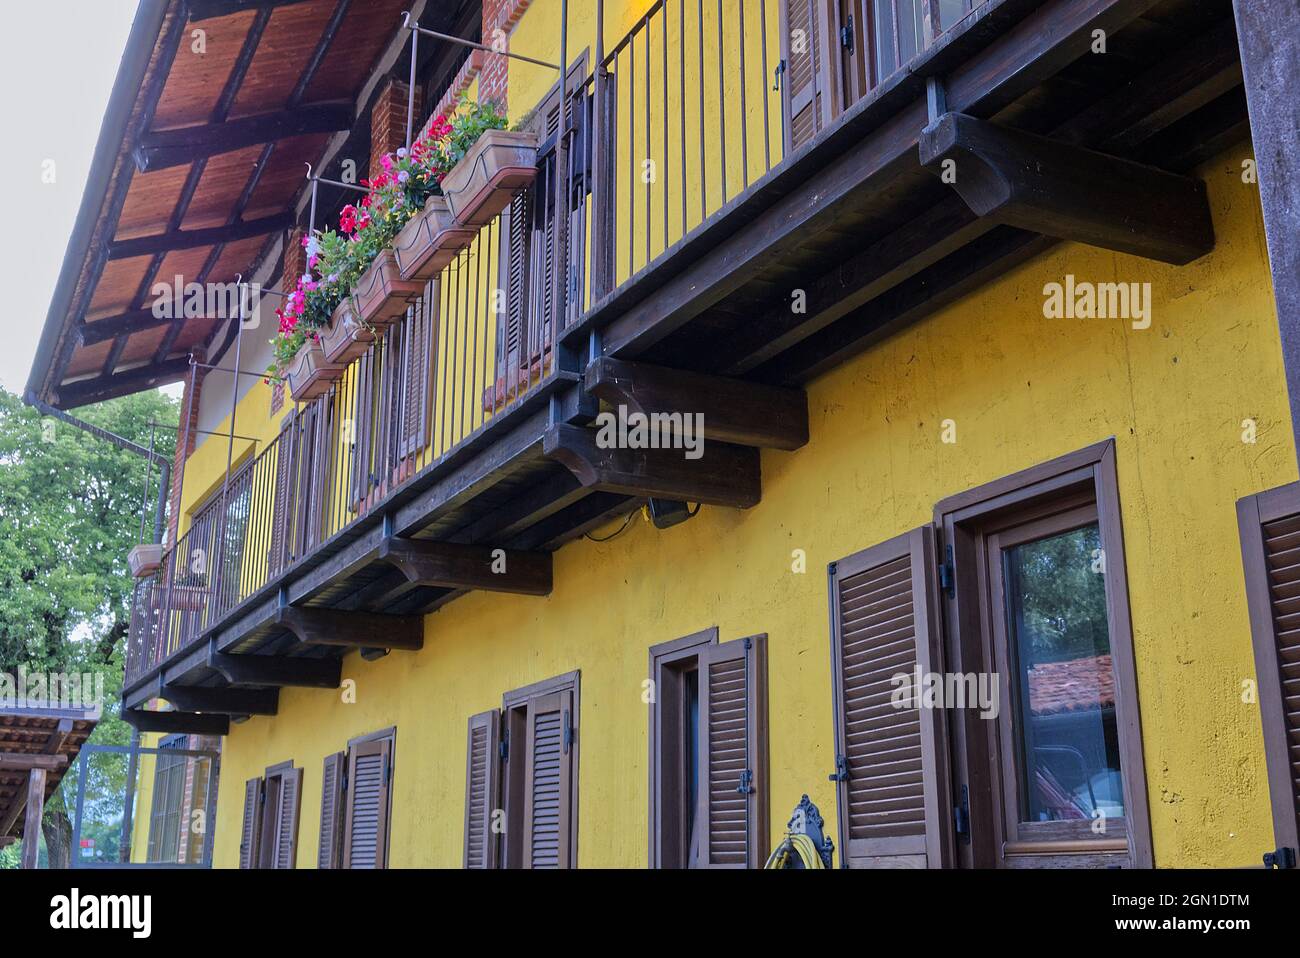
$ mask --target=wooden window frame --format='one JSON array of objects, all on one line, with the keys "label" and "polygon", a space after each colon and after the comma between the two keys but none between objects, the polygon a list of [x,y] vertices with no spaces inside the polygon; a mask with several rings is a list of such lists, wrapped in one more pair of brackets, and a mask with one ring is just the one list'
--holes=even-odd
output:
[{"label": "wooden window frame", "polygon": [[935,508],[934,520],[954,561],[954,586],[944,601],[946,658],[954,672],[992,671],[997,664],[985,562],[987,535],[1093,501],[1105,560],[1107,622],[1115,679],[1116,717],[1125,805],[1126,836],[1120,848],[1113,837],[1026,843],[1007,839],[1008,799],[1003,795],[998,724],[981,719],[977,710],[964,710],[949,719],[958,802],[963,784],[969,805],[970,842],[958,844],[959,862],[968,867],[1022,866],[1085,867],[1126,863],[1136,867],[1152,867],[1152,847],[1116,465],[1115,442],[1113,438],[942,500]]},{"label": "wooden window frame", "polygon": [[1239,499],[1237,508],[1245,587],[1250,623],[1257,692],[1265,754],[1269,805],[1275,850],[1289,849],[1300,855],[1300,805],[1290,749],[1290,728],[1284,699],[1282,664],[1263,526],[1300,514],[1300,482],[1294,482]]},{"label": "wooden window frame", "polygon": [[678,730],[669,735],[665,733],[665,702],[675,700],[683,673],[680,666],[698,659],[701,648],[719,643],[719,628],[715,626],[687,636],[652,646],[649,650],[649,675],[654,691],[649,704],[649,812],[648,861],[650,869],[689,867],[691,856],[688,850],[685,861],[677,863],[674,850],[667,848],[666,843],[672,836],[672,827],[665,829],[665,817],[669,812],[669,802],[681,798],[677,784],[680,780],[682,756],[679,751],[681,743]]},{"label": "wooden window frame", "polygon": [[[287,840],[289,844],[289,868],[296,868],[296,863],[302,794],[302,768],[295,768],[292,759],[267,767],[263,776],[261,830],[257,848],[257,868],[277,869],[282,843]],[[279,831],[283,820],[284,781],[291,776],[296,776],[293,799],[295,805],[290,833],[287,837]]]},{"label": "wooden window frame", "polygon": [[500,866],[507,868],[523,868],[523,854],[526,772],[522,765],[527,749],[521,730],[526,730],[526,711],[530,702],[555,693],[569,692],[572,697],[573,740],[570,753],[571,774],[568,839],[570,868],[578,865],[579,790],[581,741],[580,670],[575,670],[504,693],[502,701],[500,732],[507,742],[507,760],[501,774],[501,802],[507,818],[506,840],[500,842]]}]

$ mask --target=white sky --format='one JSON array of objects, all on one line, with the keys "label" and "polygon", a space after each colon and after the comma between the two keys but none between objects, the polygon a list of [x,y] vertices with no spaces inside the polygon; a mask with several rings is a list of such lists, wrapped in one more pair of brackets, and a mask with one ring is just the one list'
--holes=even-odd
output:
[{"label": "white sky", "polygon": [[[0,385],[20,395],[25,386],[69,237],[80,204],[101,122],[136,8],[136,0],[63,0],[56,4],[5,4],[5,54],[0,60],[0,127],[6,134],[0,149],[0,185],[5,196],[0,231],[0,275],[6,307],[0,314]],[[42,183],[44,161],[54,160],[55,183]]]}]

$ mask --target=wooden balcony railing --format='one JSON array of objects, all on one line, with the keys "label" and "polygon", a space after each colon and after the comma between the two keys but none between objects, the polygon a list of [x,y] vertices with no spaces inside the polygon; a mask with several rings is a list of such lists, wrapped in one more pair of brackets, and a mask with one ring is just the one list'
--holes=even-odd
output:
[{"label": "wooden balcony railing", "polygon": [[558,376],[558,336],[616,290],[647,270],[805,143],[830,117],[832,91],[842,107],[903,64],[971,8],[971,0],[852,0],[845,6],[845,50],[856,41],[865,59],[844,55],[845,82],[829,80],[831,50],[790,42],[796,30],[817,36],[820,2],[792,0],[790,24],[782,23],[778,0],[658,0],[608,53],[597,49],[598,69],[581,60],[570,69],[562,101],[558,83],[530,120],[539,137],[538,177],[428,284],[406,313],[320,397],[288,416],[278,437],[235,471],[166,556],[158,572],[136,586],[126,668],[128,686],[192,645],[232,610],[367,515],[403,485],[457,452],[493,421],[510,414]]}]

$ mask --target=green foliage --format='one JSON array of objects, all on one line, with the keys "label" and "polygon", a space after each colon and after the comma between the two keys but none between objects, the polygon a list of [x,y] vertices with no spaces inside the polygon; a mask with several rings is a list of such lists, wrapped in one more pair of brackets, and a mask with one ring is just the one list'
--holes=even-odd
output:
[{"label": "green foliage", "polygon": [[[102,719],[91,740],[97,744],[128,745],[131,729],[118,716],[132,584],[126,561],[128,550],[140,540],[142,505],[146,515],[144,538],[150,541],[158,484],[157,470],[140,457],[55,419],[44,419],[15,395],[0,389],[0,670],[12,675],[23,665],[30,672],[97,673],[103,676],[106,699]],[[179,417],[178,403],[155,390],[77,410],[76,416],[147,447],[151,421],[175,427]],[[69,837],[64,788],[76,789],[72,773],[46,807],[45,836]],[[170,460],[177,438],[173,427],[155,430],[155,450]],[[101,773],[92,769],[93,786],[120,793],[122,783],[110,780],[122,775],[107,765]],[[146,469],[151,470],[149,503],[143,502]],[[55,862],[63,860],[69,849],[58,847]]]}]

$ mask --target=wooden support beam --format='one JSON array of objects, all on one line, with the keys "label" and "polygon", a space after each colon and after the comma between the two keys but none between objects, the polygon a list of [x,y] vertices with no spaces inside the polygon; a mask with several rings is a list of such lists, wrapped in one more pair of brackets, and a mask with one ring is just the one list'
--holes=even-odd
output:
[{"label": "wooden support beam", "polygon": [[[182,325],[185,319],[159,318],[154,315],[152,308],[143,308],[121,314],[81,323],[77,327],[77,335],[79,346],[83,347],[96,345],[100,343],[141,332],[146,332],[175,323]],[[223,312],[205,318],[225,319]]]},{"label": "wooden support beam", "polygon": [[189,22],[196,22],[229,15],[250,10],[271,9],[305,2],[305,0],[189,0]]},{"label": "wooden support beam", "polygon": [[920,162],[941,175],[948,172],[951,184],[975,214],[1000,224],[1180,265],[1192,261],[1214,248],[1214,233],[1204,185],[1193,179],[957,113],[944,114],[922,132],[919,147]]},{"label": "wooden support beam", "polygon": [[258,655],[231,655],[209,650],[208,666],[221,674],[232,686],[301,687],[335,689],[341,682],[341,660]]},{"label": "wooden support beam", "polygon": [[589,364],[585,373],[585,388],[606,402],[649,417],[681,417],[701,414],[705,440],[755,447],[795,450],[808,442],[808,419],[807,396],[803,390],[769,386],[740,380],[620,360],[600,356]]},{"label": "wooden support beam", "polygon": [[227,243],[286,230],[294,225],[292,215],[287,212],[221,226],[187,230],[180,229],[153,235],[114,241],[108,245],[108,259],[116,260]]},{"label": "wooden support beam", "polygon": [[54,404],[65,410],[181,381],[188,375],[190,368],[189,356],[183,356],[106,376],[101,375],[93,378],[62,384],[57,389]]},{"label": "wooden support beam", "polygon": [[706,443],[701,458],[688,460],[681,449],[649,449],[603,448],[598,444],[596,430],[569,424],[560,424],[548,428],[543,441],[544,453],[569,468],[585,486],[635,497],[655,497],[739,508],[751,508],[761,499],[760,463],[758,449],[724,443]]},{"label": "wooden support beam", "polygon": [[389,538],[380,547],[378,558],[393,565],[404,574],[409,582],[419,587],[434,587],[489,591],[528,595],[548,595],[552,590],[552,557],[549,553],[529,552],[425,540]]},{"label": "wooden support beam", "polygon": [[38,855],[46,785],[46,770],[42,768],[34,768],[29,775],[27,785],[27,794],[21,862],[22,869],[35,870],[38,865]]},{"label": "wooden support beam", "polygon": [[180,733],[189,733],[205,735],[228,735],[230,716],[222,714],[198,713],[174,711],[152,711],[141,709],[125,708],[121,711],[123,719],[141,732]]},{"label": "wooden support beam", "polygon": [[52,731],[45,744],[43,751],[47,754],[55,755],[59,753],[71,735],[73,728],[73,720],[69,718],[62,718],[58,723],[54,731]]},{"label": "wooden support beam", "polygon": [[209,688],[189,686],[168,685],[161,688],[161,697],[179,709],[187,712],[216,713],[228,715],[276,715],[278,710],[278,688]]},{"label": "wooden support beam", "polygon": [[138,172],[144,173],[193,162],[198,159],[300,135],[330,133],[351,129],[354,120],[350,103],[321,103],[215,123],[145,133],[133,152],[133,158]]},{"label": "wooden support beam", "polygon": [[394,616],[369,613],[287,606],[278,610],[274,623],[293,633],[299,642],[308,645],[338,646],[352,648],[383,648],[415,651],[423,647],[423,617],[418,615]]},{"label": "wooden support beam", "polygon": [[66,768],[69,758],[65,755],[0,752],[0,771],[30,771],[34,769],[39,769],[47,771],[54,771]]}]

